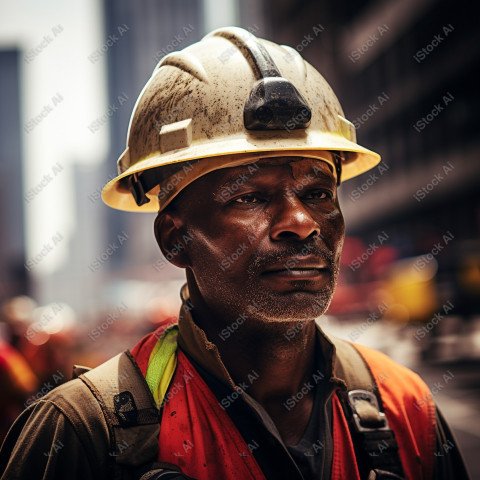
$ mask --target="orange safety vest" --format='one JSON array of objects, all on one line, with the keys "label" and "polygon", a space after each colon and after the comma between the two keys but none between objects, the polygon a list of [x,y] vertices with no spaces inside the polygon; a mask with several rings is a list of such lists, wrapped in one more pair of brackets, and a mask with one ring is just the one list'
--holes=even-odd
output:
[{"label": "orange safety vest", "polygon": [[[167,394],[168,401],[164,402],[159,437],[159,450],[158,461],[178,465],[183,473],[199,480],[209,480],[216,478],[227,480],[248,479],[257,480],[266,478],[252,454],[252,447],[247,444],[225,409],[220,404],[215,395],[183,352],[178,349],[176,359],[177,363]],[[424,480],[433,478],[434,453],[436,444],[435,429],[435,407],[428,388],[418,375],[393,361],[382,353],[360,345],[355,346],[371,370],[378,387],[385,413],[391,428],[395,433],[405,477],[412,480]],[[331,473],[332,480],[360,480],[351,433],[338,394],[332,396],[333,410],[333,461]],[[146,375],[150,355],[162,333],[157,331],[142,339],[131,351],[142,373]]]}]

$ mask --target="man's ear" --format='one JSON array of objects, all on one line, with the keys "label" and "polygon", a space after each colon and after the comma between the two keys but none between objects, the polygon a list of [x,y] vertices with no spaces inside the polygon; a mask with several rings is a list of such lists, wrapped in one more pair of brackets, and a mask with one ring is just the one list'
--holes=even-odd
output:
[{"label": "man's ear", "polygon": [[185,242],[183,241],[184,235],[182,235],[183,227],[183,221],[175,215],[169,212],[160,212],[157,216],[154,223],[154,231],[157,242],[163,254],[170,263],[180,268],[185,268],[190,265]]}]

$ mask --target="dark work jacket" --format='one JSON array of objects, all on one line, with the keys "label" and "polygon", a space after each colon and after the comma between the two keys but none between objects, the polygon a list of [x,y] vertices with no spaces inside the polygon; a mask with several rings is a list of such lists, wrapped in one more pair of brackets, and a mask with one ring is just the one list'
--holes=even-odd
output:
[{"label": "dark work jacket", "polygon": [[[102,480],[112,478],[112,462],[105,440],[108,436],[108,427],[101,410],[92,394],[88,390],[79,388],[80,379],[76,379],[58,387],[33,404],[23,412],[12,427],[0,451],[0,480],[40,480]],[[192,320],[181,315],[179,319],[179,347],[190,359],[195,367],[218,398],[223,398],[233,381],[221,360],[204,333]],[[309,423],[318,421],[322,429],[322,457],[317,461],[300,461],[301,456],[296,455],[297,464],[291,456],[295,453],[283,443],[278,455],[289,457],[279,462],[292,462],[295,471],[299,472],[296,478],[311,479],[328,479],[331,469],[333,440],[330,427],[332,413],[329,404],[331,389],[325,388],[316,393],[315,401],[320,403],[320,408],[314,409],[320,418],[311,419]],[[245,439],[256,438],[267,443],[274,437],[278,443],[280,435],[268,413],[246,392],[240,402],[235,402],[235,408],[228,408],[229,414],[242,435]],[[436,426],[437,450],[435,457],[434,478],[439,480],[468,478],[458,447],[445,421],[437,409],[437,422]],[[334,353],[319,331],[318,337],[319,364],[327,375],[331,372]],[[88,413],[80,408],[65,409],[64,402],[58,402],[59,397],[77,396],[75,405],[88,405]],[[262,458],[256,458],[268,479],[276,479],[275,465],[262,465]],[[132,471],[127,478],[139,478],[136,472]]]}]

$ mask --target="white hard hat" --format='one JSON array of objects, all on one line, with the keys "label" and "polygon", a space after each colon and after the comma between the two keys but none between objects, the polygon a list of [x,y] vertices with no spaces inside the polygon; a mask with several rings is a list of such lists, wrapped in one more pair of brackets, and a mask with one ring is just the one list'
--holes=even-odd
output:
[{"label": "white hard hat", "polygon": [[165,207],[183,188],[200,176],[213,170],[252,162],[261,157],[294,156],[318,158],[332,163],[337,172],[337,179],[343,181],[363,173],[379,163],[380,155],[357,144],[354,125],[346,119],[337,97],[321,74],[301,57],[296,50],[261,39],[240,28],[229,27],[215,30],[198,42],[179,52],[173,52],[161,60],[137,100],[130,122],[126,149],[118,160],[118,176],[105,185],[101,196],[106,204],[119,210],[153,212]]}]

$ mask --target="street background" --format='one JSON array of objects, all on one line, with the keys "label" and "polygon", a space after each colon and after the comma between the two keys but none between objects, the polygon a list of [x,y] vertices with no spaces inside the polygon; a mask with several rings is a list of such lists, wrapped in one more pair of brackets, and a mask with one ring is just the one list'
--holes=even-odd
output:
[{"label": "street background", "polygon": [[108,209],[99,198],[102,186],[116,175],[116,160],[124,148],[129,118],[138,94],[163,56],[197,41],[214,28],[237,24],[258,36],[295,48],[325,76],[339,98],[347,118],[355,124],[359,143],[380,153],[383,160],[375,169],[340,186],[341,204],[347,227],[340,282],[325,320],[325,328],[348,339],[378,348],[422,375],[456,435],[473,478],[480,478],[480,462],[474,457],[480,446],[480,193],[480,138],[478,134],[480,33],[476,5],[464,0],[360,0],[345,2],[314,0],[71,0],[0,2],[0,291],[0,390],[0,438],[22,408],[70,378],[73,363],[93,366],[128,347],[178,311],[184,274],[162,257],[153,235],[154,214],[132,214]]}]

